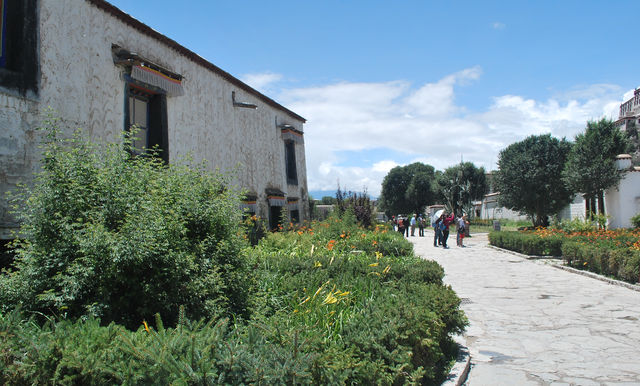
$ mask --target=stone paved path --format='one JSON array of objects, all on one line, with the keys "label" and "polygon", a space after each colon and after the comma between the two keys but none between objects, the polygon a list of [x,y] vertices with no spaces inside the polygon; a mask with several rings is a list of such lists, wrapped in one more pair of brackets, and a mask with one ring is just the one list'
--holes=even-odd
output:
[{"label": "stone paved path", "polygon": [[433,231],[424,237],[411,237],[416,253],[426,259],[433,259],[445,268],[445,282],[451,285],[463,302],[462,307],[470,321],[465,338],[471,357],[472,366],[466,385],[640,385],[640,292],[616,286],[552,267],[542,261],[527,260],[515,255],[489,248],[486,234],[479,234],[465,240],[466,248],[456,248],[455,233],[449,239],[450,249],[433,248]]}]

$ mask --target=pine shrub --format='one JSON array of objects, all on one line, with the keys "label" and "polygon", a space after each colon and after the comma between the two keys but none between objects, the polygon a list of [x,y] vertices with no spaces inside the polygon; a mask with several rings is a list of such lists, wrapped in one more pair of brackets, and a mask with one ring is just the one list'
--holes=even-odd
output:
[{"label": "pine shrub", "polygon": [[166,165],[153,149],[143,156],[134,156],[121,144],[100,146],[83,139],[80,132],[67,139],[61,137],[55,121],[49,120],[44,131],[46,140],[43,145],[42,172],[36,176],[34,185],[14,199],[22,225],[16,250],[15,270],[0,276],[0,306],[6,310],[19,306],[26,311],[35,311],[48,315],[65,315],[70,318],[91,314],[106,323],[114,321],[132,329],[158,312],[169,325],[174,325],[179,305],[184,305],[189,316],[195,319],[227,315],[237,317],[247,315],[248,282],[245,278],[246,262],[241,252],[244,244],[239,235],[238,193],[229,188],[227,176],[209,174],[203,165],[191,166],[178,162]]}]

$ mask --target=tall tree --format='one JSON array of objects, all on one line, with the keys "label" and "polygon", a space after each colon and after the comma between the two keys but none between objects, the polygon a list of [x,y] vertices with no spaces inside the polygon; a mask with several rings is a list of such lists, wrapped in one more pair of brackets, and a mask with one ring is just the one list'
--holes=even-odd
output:
[{"label": "tall tree", "polygon": [[499,201],[502,205],[508,208],[530,216],[534,226],[540,226],[548,224],[548,216],[555,214],[570,202],[574,194],[561,177],[571,146],[565,139],[560,140],[548,135],[529,136],[524,140],[510,145],[500,152],[498,164],[499,169],[494,176],[495,189],[500,192]]},{"label": "tall tree", "polygon": [[483,167],[478,168],[471,162],[462,163],[448,168],[442,173],[438,173],[438,194],[447,205],[457,213],[463,210],[468,213],[472,213],[472,201],[482,199],[489,189],[485,171]]},{"label": "tall tree", "polygon": [[[574,191],[582,193],[586,202],[586,209],[588,217],[596,211],[604,215],[604,191],[610,187],[617,186],[624,173],[616,167],[615,156],[630,151],[632,146],[628,138],[611,120],[602,119],[598,121],[589,121],[584,133],[578,134],[575,139],[575,143],[569,155],[563,175],[565,181]],[[596,202],[598,202],[598,207],[596,210]]]},{"label": "tall tree", "polygon": [[435,171],[432,166],[417,162],[409,165],[396,167],[391,170],[384,179],[382,185],[381,197],[379,201],[380,207],[384,209],[387,215],[402,213],[406,214],[413,213],[422,213],[425,207],[434,201],[435,196],[433,185]]}]

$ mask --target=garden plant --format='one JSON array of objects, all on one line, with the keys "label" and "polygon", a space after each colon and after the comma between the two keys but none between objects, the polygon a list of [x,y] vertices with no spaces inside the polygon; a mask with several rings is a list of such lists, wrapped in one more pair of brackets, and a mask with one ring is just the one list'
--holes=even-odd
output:
[{"label": "garden plant", "polygon": [[586,270],[632,283],[640,283],[640,229],[623,229],[613,230],[599,229],[590,222],[573,221],[554,228],[539,228],[535,230],[504,232],[490,232],[489,237],[490,243],[496,246],[530,255],[549,255],[561,257],[567,265],[579,269]]},{"label": "garden plant", "polygon": [[444,272],[438,264],[414,256],[410,242],[384,226],[363,227],[350,208],[324,221],[304,224],[283,224],[281,231],[268,234],[258,242],[253,233],[263,221],[249,216],[242,225],[238,191],[231,188],[228,177],[207,173],[204,165],[193,165],[177,160],[166,166],[152,149],[142,156],[133,156],[124,145],[96,146],[77,134],[65,140],[52,120],[45,131],[42,170],[30,188],[14,198],[23,225],[15,246],[15,261],[0,277],[0,384],[441,384],[458,352],[451,335],[463,332],[467,322],[455,293],[442,283]]}]

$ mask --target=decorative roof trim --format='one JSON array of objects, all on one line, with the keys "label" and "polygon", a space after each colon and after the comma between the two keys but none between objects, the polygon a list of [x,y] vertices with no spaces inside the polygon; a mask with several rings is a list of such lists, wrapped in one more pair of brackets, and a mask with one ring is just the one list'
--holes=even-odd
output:
[{"label": "decorative roof trim", "polygon": [[104,0],[86,0],[86,1],[109,14],[142,33],[166,45],[185,57],[211,71],[246,92],[255,96],[267,104],[286,113],[292,117],[305,123],[306,119],[276,102],[272,99],[259,92],[243,82],[203,58],[197,54],[164,35],[160,33]]}]

